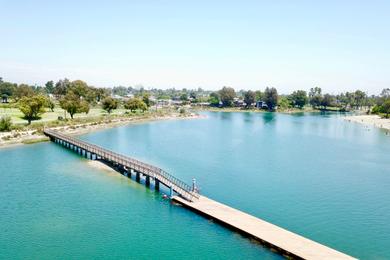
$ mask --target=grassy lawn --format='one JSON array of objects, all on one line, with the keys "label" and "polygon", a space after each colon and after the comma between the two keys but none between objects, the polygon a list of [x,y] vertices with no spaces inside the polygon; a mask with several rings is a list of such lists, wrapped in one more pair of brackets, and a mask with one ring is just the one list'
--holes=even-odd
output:
[{"label": "grassy lawn", "polygon": [[[0,117],[6,115],[11,117],[13,124],[27,124],[27,120],[23,119],[23,113],[17,108],[10,108],[0,107]],[[41,119],[33,121],[35,123],[55,121],[60,116],[64,118],[65,116],[65,111],[60,108],[55,108],[53,113],[47,108],[45,113],[41,115]],[[106,111],[100,108],[91,108],[88,114],[83,113],[75,114],[74,117],[77,118],[81,118],[96,117],[109,114]],[[111,115],[122,115],[127,111],[124,109],[117,109],[112,111]],[[70,118],[70,114],[66,113],[66,118]]]}]

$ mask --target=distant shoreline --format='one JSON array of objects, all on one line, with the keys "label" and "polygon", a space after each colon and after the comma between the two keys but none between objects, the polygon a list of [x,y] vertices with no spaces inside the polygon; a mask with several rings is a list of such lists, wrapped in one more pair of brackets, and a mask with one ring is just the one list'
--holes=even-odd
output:
[{"label": "distant shoreline", "polygon": [[[270,111],[261,109],[254,108],[244,109],[246,108],[232,107],[224,107],[220,108],[216,107],[193,107],[194,112],[195,111],[216,112],[241,112],[246,113],[244,112],[263,113],[271,113]],[[278,110],[271,112],[274,113],[288,114],[305,113],[310,113],[331,112],[340,112],[342,111],[332,110],[333,109],[325,110],[321,110],[310,108],[307,108],[309,107],[303,109],[295,108],[282,110]]]},{"label": "distant shoreline", "polygon": [[386,119],[382,118],[377,115],[355,115],[351,116],[348,116],[343,119],[349,122],[353,122],[365,125],[372,126],[383,129],[390,130],[390,119]]}]

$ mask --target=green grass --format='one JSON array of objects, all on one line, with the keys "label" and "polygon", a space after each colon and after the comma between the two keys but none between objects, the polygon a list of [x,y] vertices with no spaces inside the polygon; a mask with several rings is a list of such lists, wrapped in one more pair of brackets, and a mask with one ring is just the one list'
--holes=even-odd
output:
[{"label": "green grass", "polygon": [[[0,117],[7,115],[11,117],[12,123],[18,125],[26,124],[29,122],[23,118],[23,114],[18,108],[6,107],[0,107]],[[47,108],[45,113],[40,116],[42,117],[38,120],[34,120],[33,123],[43,123],[47,122],[56,121],[60,117],[71,119],[70,115],[60,108],[55,108],[53,113]],[[109,114],[106,111],[100,108],[91,108],[88,114],[83,113],[75,114],[74,117],[75,119],[82,118],[94,118],[107,115]],[[111,115],[113,116],[117,115],[121,115],[125,114],[126,110],[124,109],[117,109],[112,111]]]},{"label": "green grass", "polygon": [[[88,114],[83,113],[75,114],[73,119],[71,119],[70,115],[60,108],[55,108],[53,112],[48,109],[41,116],[39,120],[32,121],[31,125],[27,125],[28,121],[23,118],[23,115],[19,109],[11,106],[12,105],[7,106],[3,105],[0,109],[0,117],[5,115],[10,116],[13,124],[12,127],[13,130],[36,130],[40,133],[42,133],[44,127],[69,126],[80,124],[85,124],[89,123],[96,124],[107,123],[114,119],[123,118],[128,118],[147,119],[156,116],[161,116],[171,114],[175,110],[166,109],[155,111],[152,107],[150,110],[143,112],[139,111],[131,112],[122,108],[116,109],[109,114],[104,110],[98,107],[91,108]],[[59,116],[63,118],[63,120],[58,120]]]}]

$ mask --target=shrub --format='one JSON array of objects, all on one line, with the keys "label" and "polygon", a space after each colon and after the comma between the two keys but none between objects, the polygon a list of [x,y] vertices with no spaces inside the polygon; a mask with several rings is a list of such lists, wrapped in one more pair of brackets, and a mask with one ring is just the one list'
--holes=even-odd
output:
[{"label": "shrub", "polygon": [[186,113],[186,110],[184,108],[180,108],[179,111],[180,114],[182,115]]},{"label": "shrub", "polygon": [[382,112],[381,110],[381,106],[375,105],[372,110],[371,112],[374,114],[376,114]]},{"label": "shrub", "polygon": [[12,122],[10,117],[8,116],[3,116],[2,118],[1,116],[0,123],[0,131],[10,131],[12,126]]}]

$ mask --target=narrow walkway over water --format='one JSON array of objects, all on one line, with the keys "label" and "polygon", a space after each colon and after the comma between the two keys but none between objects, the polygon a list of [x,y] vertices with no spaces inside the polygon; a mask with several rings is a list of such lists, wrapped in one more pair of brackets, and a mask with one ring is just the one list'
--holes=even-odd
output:
[{"label": "narrow walkway over water", "polygon": [[159,168],[149,164],[140,161],[114,152],[92,144],[80,140],[60,133],[56,131],[48,129],[44,129],[44,134],[50,137],[51,141],[62,145],[74,151],[87,158],[94,160],[100,160],[112,166],[127,176],[131,177],[131,174],[135,174],[137,181],[140,181],[141,175],[145,176],[145,183],[148,187],[153,179],[155,188],[158,190],[161,182],[170,189],[170,196],[172,197],[174,191],[183,198],[189,201],[199,198],[199,194],[192,189],[194,188],[189,185]]},{"label": "narrow walkway over water", "polygon": [[[291,232],[265,221],[198,194],[194,188],[157,167],[151,165],[80,140],[46,128],[44,132],[52,141],[72,150],[84,156],[93,160],[100,160],[112,166],[126,176],[131,177],[131,174],[136,174],[136,181],[140,181],[141,175],[145,176],[145,184],[149,187],[151,178],[154,182],[155,189],[159,189],[159,184],[162,183],[170,189],[170,195],[173,200],[196,212],[216,220],[240,232],[248,235],[258,240],[288,257],[306,259],[354,259],[354,258],[340,252]],[[177,192],[178,196],[173,196],[173,192]]]},{"label": "narrow walkway over water", "polygon": [[328,260],[333,259],[356,259],[345,254],[306,238],[248,214],[208,198],[204,196],[200,196],[200,198],[193,202],[189,202],[179,197],[173,197],[174,201],[178,202],[188,208],[208,217],[212,218],[240,232],[250,236],[258,240],[288,257],[307,259]]}]

